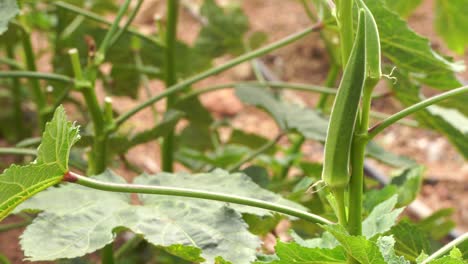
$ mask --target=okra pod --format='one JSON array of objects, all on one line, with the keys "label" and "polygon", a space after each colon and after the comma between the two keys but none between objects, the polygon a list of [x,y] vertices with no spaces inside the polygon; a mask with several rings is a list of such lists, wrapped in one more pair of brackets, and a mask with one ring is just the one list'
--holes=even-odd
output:
[{"label": "okra pod", "polygon": [[349,165],[351,145],[361,96],[364,85],[366,73],[366,47],[365,43],[366,31],[365,11],[361,9],[359,12],[358,27],[357,32],[349,61],[346,66],[343,75],[333,106],[331,113],[326,142],[325,141],[324,161],[322,175],[322,180],[331,188],[343,188],[348,184],[350,177]]}]

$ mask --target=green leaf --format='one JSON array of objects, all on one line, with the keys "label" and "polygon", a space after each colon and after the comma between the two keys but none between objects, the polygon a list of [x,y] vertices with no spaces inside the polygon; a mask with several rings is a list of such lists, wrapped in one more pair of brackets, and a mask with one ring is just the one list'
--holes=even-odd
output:
[{"label": "green leaf", "polygon": [[433,264],[466,264],[466,261],[463,260],[462,255],[462,254],[458,248],[453,248],[449,253],[449,255],[435,260],[428,263]]},{"label": "green leaf", "polygon": [[295,263],[306,264],[330,264],[334,263],[339,264],[343,264],[347,263],[346,256],[344,251],[342,247],[337,247],[332,249],[316,248],[311,248],[303,247],[296,243],[284,243],[279,241],[275,248],[278,259],[271,262],[258,262],[261,263],[284,264],[291,264]]},{"label": "green leaf", "polygon": [[217,57],[226,53],[239,54],[244,51],[243,36],[248,31],[248,19],[243,13],[241,8],[237,7],[231,8],[226,8],[226,10],[218,6],[214,0],[205,0],[201,9],[201,14],[206,20],[207,24],[203,26],[195,43],[195,48],[199,53],[212,58]]},{"label": "green leaf", "polygon": [[[454,114],[456,112],[432,106],[428,109],[418,111],[415,115],[422,124],[435,130],[447,137],[449,141],[453,144],[464,157],[468,160],[468,133],[466,133],[466,128],[460,127],[458,123],[466,123],[466,117],[462,116],[460,113]],[[398,71],[395,75],[399,81],[392,85],[395,96],[403,105],[407,107],[419,102],[422,100],[420,93],[420,86],[416,85],[408,79],[408,77],[404,72]]]},{"label": "green leaf", "polygon": [[[236,144],[246,146],[253,150],[258,149],[268,143],[269,141],[268,139],[259,135],[245,132],[245,131],[237,129],[233,129],[231,136],[228,142],[230,144]],[[275,145],[264,152],[265,153],[271,155],[273,155],[276,151]]]},{"label": "green leaf", "polygon": [[16,2],[16,0],[2,0],[0,3],[0,35],[4,33],[7,30],[9,21],[15,17],[19,12],[20,11]]},{"label": "green leaf", "polygon": [[347,253],[357,260],[362,264],[387,264],[383,257],[378,246],[375,242],[368,240],[362,236],[350,236],[342,226],[336,225],[331,226],[326,226],[323,228],[333,234],[343,247]]},{"label": "green leaf", "polygon": [[378,234],[384,233],[390,229],[395,224],[398,217],[403,210],[404,209],[394,209],[398,199],[399,198],[395,195],[389,199],[376,206],[369,215],[362,223],[362,232],[365,237],[371,238]]},{"label": "green leaf", "polygon": [[297,131],[309,139],[324,141],[326,137],[326,133],[328,125],[328,121],[316,112],[310,109],[304,108],[278,100],[269,92],[266,89],[253,86],[238,86],[236,89],[236,96],[243,102],[247,104],[253,105],[262,109],[269,113],[273,118],[281,129],[285,131]]},{"label": "green leaf", "polygon": [[53,119],[47,124],[42,137],[42,142],[38,149],[37,160],[25,166],[12,165],[0,175],[0,221],[4,218],[17,206],[34,195],[43,190],[60,182],[67,171],[68,173],[68,159],[71,147],[79,138],[78,129],[75,125],[67,121],[64,108],[60,105],[55,112]]},{"label": "green leaf", "polygon": [[397,256],[394,249],[395,239],[391,236],[382,236],[384,237],[379,237],[377,241],[377,244],[387,264],[410,264],[410,262],[406,260],[403,256]]},{"label": "green leaf", "polygon": [[405,18],[409,16],[422,2],[422,0],[385,0],[385,3],[388,8],[398,14],[402,17]]},{"label": "green leaf", "polygon": [[[139,195],[139,205],[133,205],[129,194],[103,192],[69,184],[58,188],[49,189],[22,205],[20,209],[44,210],[27,229],[22,237],[21,243],[27,257],[31,260],[49,260],[82,256],[97,250],[112,242],[115,237],[113,233],[126,228],[144,237],[148,242],[164,248],[169,252],[190,261],[196,261],[203,257],[209,263],[213,263],[216,256],[221,256],[227,261],[234,263],[248,263],[254,260],[256,248],[260,246],[259,239],[247,231],[248,227],[241,217],[240,212],[246,212],[257,215],[268,215],[268,211],[197,199],[158,195]],[[141,175],[135,179],[135,183],[201,189],[229,193],[302,208],[301,206],[259,187],[246,176],[240,173],[232,174],[219,170],[209,173],[191,175],[182,173],[178,174],[165,173],[154,175]],[[116,183],[123,183],[123,179],[109,171],[95,177],[99,180]],[[188,255],[187,251],[196,252],[195,248],[201,249],[201,255]],[[49,243],[38,243],[45,240]]]},{"label": "green leaf", "polygon": [[452,216],[454,212],[454,208],[444,208],[446,209],[441,209],[435,212],[418,223],[418,227],[429,233],[432,238],[436,240],[440,240],[444,237],[456,226],[452,219]]},{"label": "green leaf", "polygon": [[366,154],[371,157],[377,160],[392,166],[397,167],[406,167],[411,166],[416,164],[416,162],[405,156],[401,156],[388,151],[384,148],[380,146],[374,141],[371,141],[367,144],[366,149]]},{"label": "green leaf", "polygon": [[466,68],[462,65],[451,62],[431,49],[429,40],[417,34],[409,28],[406,22],[386,7],[383,0],[366,0],[365,3],[371,11],[375,18],[379,29],[382,51],[384,56],[388,58],[400,69],[414,73],[414,77],[424,83],[437,88],[446,89],[454,88],[460,86],[453,73],[462,71]]},{"label": "green leaf", "polygon": [[450,49],[462,55],[468,47],[468,36],[466,31],[466,27],[468,24],[468,16],[466,15],[468,11],[468,3],[464,0],[437,0],[435,8],[436,13],[435,26],[437,32],[442,38]]},{"label": "green leaf", "polygon": [[425,166],[412,166],[414,167],[407,168],[401,171],[397,177],[393,177],[390,184],[397,187],[398,198],[398,202],[396,207],[402,207],[410,204],[417,196],[419,194],[422,183],[425,170]]},{"label": "green leaf", "polygon": [[426,233],[418,227],[412,223],[408,221],[400,221],[397,225],[393,226],[390,232],[393,236],[396,241],[395,246],[395,250],[398,255],[402,255],[407,259],[411,261],[415,261],[422,252],[427,253],[431,253],[431,248],[430,241]]}]

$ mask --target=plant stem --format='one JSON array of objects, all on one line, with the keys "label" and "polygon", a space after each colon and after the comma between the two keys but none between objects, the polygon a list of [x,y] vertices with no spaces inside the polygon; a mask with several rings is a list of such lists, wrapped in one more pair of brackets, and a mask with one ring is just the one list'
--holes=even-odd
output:
[{"label": "plant stem", "polygon": [[302,38],[312,32],[313,32],[323,29],[323,23],[318,23],[312,27],[297,33],[258,49],[240,56],[225,63],[189,78],[179,83],[167,88],[166,90],[155,96],[148,99],[122,115],[116,119],[116,124],[120,125],[137,113],[145,108],[150,106],[154,103],[161,99],[185,89],[190,85],[206,78],[210,76],[215,75],[253,58],[261,56],[291,43]]},{"label": "plant stem", "polygon": [[348,222],[347,217],[345,202],[345,188],[336,188],[331,190],[335,198],[337,206],[336,211],[337,209],[337,214],[339,222],[343,227],[346,227]]},{"label": "plant stem", "polygon": [[31,80],[34,79],[40,79],[60,82],[73,84],[74,80],[71,78],[67,76],[58,74],[29,71],[8,71],[6,72],[0,72],[0,78],[11,78],[15,79],[22,78],[26,78]]},{"label": "plant stem", "polygon": [[229,88],[234,88],[238,86],[249,86],[265,88],[271,87],[272,88],[283,89],[288,89],[302,91],[319,93],[330,94],[336,94],[337,90],[332,88],[325,87],[312,85],[295,83],[281,82],[273,82],[263,81],[259,82],[253,81],[248,82],[242,82],[222,84],[212,86],[203,88],[197,89],[183,96],[179,101],[183,101],[202,94],[224,89]]},{"label": "plant stem", "polygon": [[[338,74],[339,70],[339,66],[333,63],[327,75],[326,81],[325,82],[325,86],[329,87],[333,87],[335,84]],[[323,112],[324,111],[326,106],[327,106],[327,102],[329,97],[329,94],[328,94],[322,93],[324,94],[321,94],[317,107],[317,108]],[[337,92],[336,90],[335,93]]]},{"label": "plant stem", "polygon": [[197,190],[182,188],[158,186],[153,186],[130,184],[124,184],[108,183],[96,180],[92,178],[79,175],[71,172],[64,176],[64,180],[94,189],[113,192],[150,194],[176,196],[183,197],[187,197],[218,201],[249,206],[265,209],[300,218],[314,223],[325,224],[334,224],[334,223],[320,216],[289,207],[261,200],[233,195],[218,193],[207,191]]},{"label": "plant stem", "polygon": [[236,164],[232,166],[227,170],[231,172],[239,170],[242,165],[250,161],[259,155],[263,153],[272,147],[281,139],[284,134],[282,133],[281,133],[273,139],[262,146],[240,161]]},{"label": "plant stem", "polygon": [[348,61],[353,45],[354,41],[353,40],[354,36],[353,21],[353,0],[340,0],[338,7],[337,5],[338,11],[338,23],[340,34],[343,68],[345,67]]},{"label": "plant stem", "polygon": [[124,243],[119,249],[115,251],[114,258],[117,259],[123,256],[128,252],[134,249],[143,241],[144,241],[143,237],[139,235],[135,235],[135,236]]},{"label": "plant stem", "polygon": [[[110,26],[114,23],[109,21],[108,21],[103,18],[103,17],[99,15],[89,11],[70,4],[60,1],[56,2],[52,2],[52,4],[58,7],[65,9],[69,11],[83,16],[94,21]],[[148,36],[130,28],[125,29],[130,33],[141,38],[149,41],[159,45],[161,44],[159,40]]]},{"label": "plant stem", "polygon": [[[19,70],[24,70],[24,67],[16,61],[14,57],[7,56],[9,57],[7,58],[0,57],[0,63],[4,64],[8,66],[12,69]],[[7,52],[8,55],[8,50]],[[8,47],[6,48],[8,49]]]},{"label": "plant stem", "polygon": [[111,46],[115,44],[120,38],[123,34],[123,33],[127,31],[137,14],[143,3],[143,0],[138,0],[138,1],[134,9],[133,9],[128,17],[128,18],[123,27],[118,29],[117,33],[113,36],[110,42],[110,44]]},{"label": "plant stem", "polygon": [[364,181],[364,163],[366,147],[368,140],[367,132],[369,125],[369,118],[371,106],[372,91],[374,87],[374,83],[366,83],[364,89],[363,93],[361,113],[356,123],[356,127],[353,139],[351,153],[351,175],[349,187],[349,215],[347,228],[350,235],[362,235],[362,205]]},{"label": "plant stem", "polygon": [[21,222],[15,223],[10,224],[0,225],[0,233],[10,231],[10,230],[24,227],[30,224],[33,221],[30,219],[28,219]]},{"label": "plant stem", "polygon": [[[48,115],[46,102],[46,98],[42,90],[38,79],[32,78],[29,81],[31,86],[35,101],[38,113],[38,120],[39,126],[41,131],[44,130]],[[30,33],[24,27],[20,27],[23,29],[22,34],[22,42],[26,63],[26,67],[29,71],[36,72],[37,70],[36,64],[36,60],[33,49],[30,37]]]},{"label": "plant stem", "polygon": [[[14,117],[16,134],[18,139],[23,139],[26,135],[24,128],[23,122],[24,120],[22,108],[22,99],[20,81],[16,78],[12,80],[12,91],[13,103],[14,113],[13,115]],[[8,58],[14,61],[15,56],[14,45],[8,44],[6,46],[6,51]],[[14,66],[10,65],[10,69],[14,69]]]},{"label": "plant stem", "polygon": [[400,120],[416,112],[426,108],[432,105],[447,99],[464,93],[468,93],[468,86],[462,86],[464,87],[457,88],[443,93],[424,100],[405,109],[387,118],[383,121],[375,125],[369,129],[369,136],[368,134],[369,140],[373,138],[382,131],[386,128]]},{"label": "plant stem", "polygon": [[[399,123],[399,124],[411,127],[415,127],[415,128],[419,127],[419,123],[417,121],[410,119],[401,119],[394,123]],[[371,117],[374,119],[383,120],[391,116],[391,115],[384,113],[371,111],[370,116]]]},{"label": "plant stem", "polygon": [[101,250],[101,263],[104,264],[113,264],[114,262],[113,243],[111,243],[107,245]]},{"label": "plant stem", "polygon": [[77,88],[82,94],[88,107],[93,124],[94,130],[94,137],[93,148],[91,152],[90,166],[88,170],[88,174],[95,175],[101,173],[106,169],[107,161],[107,134],[105,130],[105,120],[104,115],[97,99],[94,87],[85,77],[81,68],[78,51],[75,49],[71,49],[69,53],[73,70],[77,81]]},{"label": "plant stem", "polygon": [[96,53],[95,61],[95,65],[100,65],[104,60],[107,52],[110,47],[111,47],[112,43],[112,39],[118,34],[119,24],[128,8],[131,0],[126,0],[120,8],[111,26],[107,32]]},{"label": "plant stem", "polygon": [[[291,155],[295,155],[293,154],[299,153],[302,146],[305,141],[305,137],[303,135],[299,135],[298,137],[287,152],[286,155],[286,156]],[[286,165],[284,166],[283,166],[279,175],[279,179],[284,179],[287,177],[291,167],[292,167],[294,163],[294,159],[289,159]]]},{"label": "plant stem", "polygon": [[0,148],[0,154],[15,155],[26,155],[35,156],[37,155],[37,151],[35,149],[21,148]]},{"label": "plant stem", "polygon": [[464,234],[444,246],[435,252],[430,256],[428,258],[421,262],[421,264],[427,264],[434,260],[443,255],[450,250],[468,239],[468,233],[464,233]]},{"label": "plant stem", "polygon": [[[175,59],[177,32],[178,13],[179,5],[179,0],[167,0],[167,24],[165,38],[166,47],[165,48],[165,82],[166,88],[172,87],[177,81],[176,63]],[[174,150],[174,133],[172,130],[168,135],[163,138],[162,145],[162,170],[168,172],[173,172]],[[176,99],[175,94],[172,94],[167,97],[166,107],[166,111],[171,109]]]}]

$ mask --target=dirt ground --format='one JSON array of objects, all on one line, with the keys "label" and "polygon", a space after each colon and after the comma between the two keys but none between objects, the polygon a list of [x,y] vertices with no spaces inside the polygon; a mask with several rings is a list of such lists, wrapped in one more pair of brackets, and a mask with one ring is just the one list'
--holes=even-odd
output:
[{"label": "dirt ground", "polygon": [[[454,219],[461,230],[468,230],[468,164],[454,149],[446,139],[430,131],[412,128],[401,125],[396,125],[386,130],[377,140],[384,147],[396,153],[408,156],[427,166],[426,178],[436,184],[424,185],[419,199],[433,210],[449,207],[455,208]],[[317,84],[323,84],[328,68],[328,59],[318,34],[311,35],[291,45],[263,57],[262,61],[283,81]],[[311,25],[299,1],[271,0],[239,0],[250,21],[252,31],[262,31],[268,34],[270,42],[281,38]],[[234,95],[232,90],[223,90],[205,95],[201,98],[204,105],[218,117],[230,117],[236,127],[272,138],[277,134],[278,130],[275,124],[267,115],[253,108],[243,106]],[[434,18],[433,11],[433,0],[424,0],[424,2],[410,18],[410,24],[417,32],[430,38],[437,49],[447,51],[430,26]],[[158,163],[159,157],[156,142],[133,148],[127,157],[147,172],[156,172],[160,170]],[[243,64],[218,76],[209,78],[197,84],[196,87],[205,87],[209,85],[252,79],[252,73],[249,64]],[[139,28],[146,32],[153,32],[154,14],[164,14],[164,0],[147,0],[136,21]],[[13,263],[23,263],[17,237],[21,234],[21,230],[14,230],[0,235],[0,251],[12,258]],[[199,29],[199,23],[185,7],[180,16],[179,38],[188,41],[193,41]],[[311,142],[304,145],[303,151],[306,158],[320,162],[323,149],[321,145]],[[374,109],[386,113],[396,112],[401,106],[395,101],[388,98],[375,102]],[[152,118],[150,111],[143,111],[131,120],[131,124],[138,129],[147,128]],[[309,105],[315,105],[318,95],[291,93],[286,95]],[[119,111],[123,112],[137,103],[121,98],[114,98]],[[162,82],[155,81],[150,83],[152,92],[157,93],[163,89]],[[388,174],[392,169],[373,161],[375,167]],[[156,107],[161,113],[164,109],[164,102],[159,102]],[[123,175],[132,175],[127,170],[120,169]],[[216,63],[226,61],[229,57],[219,58]],[[468,64],[468,56],[459,59],[464,59]],[[142,91],[141,100],[146,96]],[[468,78],[466,72],[462,77]],[[15,219],[7,219],[11,222]]]}]

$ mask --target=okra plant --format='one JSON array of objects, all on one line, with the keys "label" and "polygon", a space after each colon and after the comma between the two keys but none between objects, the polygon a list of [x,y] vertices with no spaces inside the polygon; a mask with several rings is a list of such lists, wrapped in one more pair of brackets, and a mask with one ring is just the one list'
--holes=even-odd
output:
[{"label": "okra plant", "polygon": [[[402,215],[403,209],[415,199],[422,183],[425,168],[409,158],[396,155],[380,147],[375,139],[378,134],[397,122],[434,130],[446,137],[464,158],[468,158],[467,108],[468,87],[461,84],[454,74],[464,70],[464,65],[439,54],[430,47],[429,41],[410,29],[404,19],[422,1],[384,0],[300,0],[312,22],[310,27],[267,45],[263,44],[265,33],[246,34],[249,28],[248,20],[238,5],[221,6],[213,0],[205,0],[193,14],[200,22],[200,32],[192,44],[177,40],[179,13],[186,1],[166,0],[166,16],[155,20],[156,33],[144,34],[131,24],[144,4],[143,0],[125,0],[119,5],[111,1],[28,1],[4,0],[0,2],[1,63],[0,82],[2,101],[7,106],[2,116],[1,136],[14,147],[0,148],[2,154],[18,156],[0,176],[0,222],[0,232],[25,227],[19,241],[26,260],[66,263],[141,263],[361,263],[365,264],[394,263],[467,263],[468,234],[462,234],[444,245],[444,238],[453,226],[444,210],[417,221]],[[325,84],[317,85],[270,81],[263,76],[256,59],[311,34],[319,34],[326,46],[330,69]],[[230,119],[216,120],[198,99],[206,93],[234,87],[236,96],[244,103],[265,110],[277,124],[280,133],[270,139],[235,128]],[[461,54],[468,46],[466,35],[466,0],[437,0],[436,27],[449,48]],[[147,174],[127,158],[131,148],[151,142],[159,143],[161,173]],[[198,82],[250,60],[257,80],[192,88]],[[383,97],[373,89],[379,84],[387,83],[394,97],[405,107],[373,124],[372,102]],[[368,157],[400,169],[388,185],[380,189],[364,177],[364,162]],[[282,97],[284,88],[321,94],[317,108],[301,107]],[[290,223],[289,241],[277,240],[274,254],[262,248],[262,238],[275,233],[280,221]],[[323,164],[307,161],[301,154],[301,148],[307,140],[324,144]],[[129,124],[133,117],[150,108],[152,127],[143,131]],[[122,96],[134,99],[134,105],[124,112],[113,98]],[[156,94],[150,90],[151,80],[162,80],[166,89]],[[428,99],[421,94],[422,84],[441,91]],[[43,54],[50,55],[53,73],[42,71]],[[223,55],[234,56],[226,62],[213,66],[213,60]],[[154,104],[164,99],[166,107],[163,113],[158,112]],[[10,263],[7,252],[0,252],[0,263]],[[229,139],[222,139],[220,130],[228,128],[231,132]],[[34,38],[46,40],[48,47],[37,47]],[[128,175],[120,176],[112,169],[123,168]],[[184,169],[174,173],[175,164],[184,165]],[[278,142],[288,139],[289,148]],[[0,234],[2,244],[11,243]],[[407,117],[414,114],[416,121],[407,121]],[[104,18],[113,13],[112,22]],[[292,175],[292,167],[301,175]]]}]

